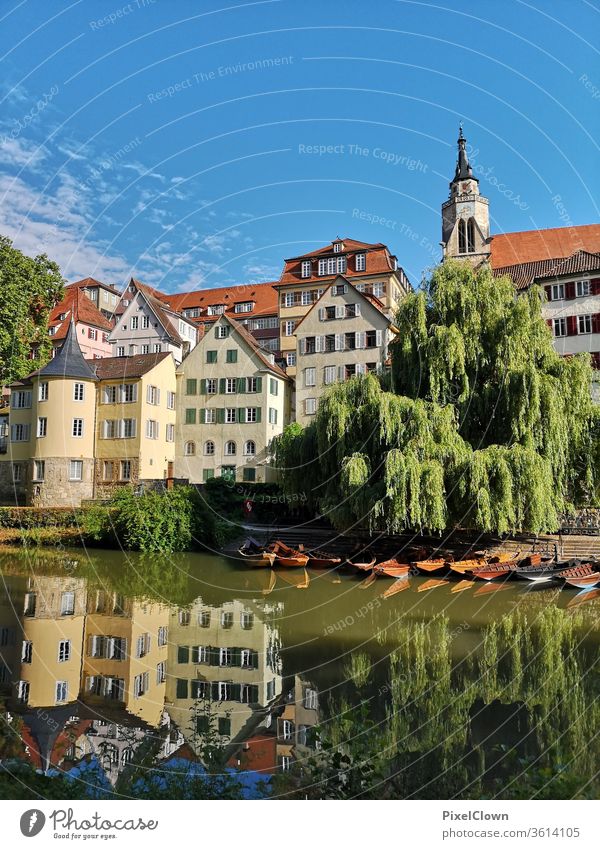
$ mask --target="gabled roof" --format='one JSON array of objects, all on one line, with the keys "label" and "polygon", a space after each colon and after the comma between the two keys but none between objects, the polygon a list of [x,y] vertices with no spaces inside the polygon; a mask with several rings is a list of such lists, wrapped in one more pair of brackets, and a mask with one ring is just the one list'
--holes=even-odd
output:
[{"label": "gabled roof", "polygon": [[98,360],[87,361],[95,369],[97,380],[107,380],[133,378],[138,378],[149,372],[158,364],[168,357],[172,356],[170,351],[154,353],[124,357],[109,357]]},{"label": "gabled roof", "polygon": [[352,282],[342,275],[337,275],[326,287],[321,295],[312,305],[308,311],[296,325],[294,329],[294,336],[298,329],[306,319],[321,302],[327,295],[333,285],[337,285],[338,280],[352,287],[358,295],[381,313],[384,320],[391,326],[392,323],[385,313],[385,308],[381,301],[374,296],[359,291]]},{"label": "gabled roof", "polygon": [[549,259],[509,266],[502,268],[494,268],[493,272],[496,277],[504,275],[510,276],[517,289],[524,289],[536,282],[564,276],[593,271],[600,271],[600,253],[591,253],[587,251],[578,251],[571,256],[564,258]]},{"label": "gabled roof", "polygon": [[265,351],[259,347],[256,340],[246,328],[228,315],[223,314],[218,316],[218,320],[222,320],[228,322],[236,333],[247,343],[266,369],[283,379],[292,380],[286,372],[273,362],[271,362]]},{"label": "gabled roof", "polygon": [[95,373],[84,358],[78,343],[75,323],[71,319],[65,340],[55,356],[51,361],[36,372],[40,376],[50,376],[76,378],[91,380],[96,380]]},{"label": "gabled roof", "polygon": [[344,246],[344,252],[351,251],[360,251],[388,249],[386,245],[382,243],[368,243],[352,239],[340,238],[333,241],[327,245],[304,254],[285,259],[284,262],[289,262],[300,259],[306,259],[323,255],[330,255],[334,253],[333,245],[337,242],[342,242]]},{"label": "gabled roof", "polygon": [[600,252],[600,224],[587,225],[516,232],[494,235],[491,239],[491,264],[494,269],[506,268],[510,266],[561,258],[567,258],[580,251]]},{"label": "gabled roof", "polygon": [[[84,293],[77,286],[67,287],[65,298],[54,307],[49,316],[49,328],[57,328],[52,336],[55,341],[66,337],[70,323],[72,317],[76,323],[81,322],[104,331],[110,331],[113,325]],[[60,321],[59,316],[64,313],[66,317]]]},{"label": "gabled roof", "polygon": [[[157,290],[132,278],[129,285],[133,285],[138,293],[140,293],[172,341],[181,346],[183,340],[179,333],[179,320],[188,321],[176,311],[164,300],[165,296]],[[136,296],[133,293],[130,301]]]},{"label": "gabled roof", "polygon": [[198,308],[202,311],[200,316],[190,320],[195,322],[215,321],[220,315],[208,315],[205,310],[212,305],[225,304],[225,312],[234,314],[235,303],[254,302],[254,307],[252,311],[236,315],[243,315],[244,319],[258,316],[277,315],[277,293],[274,287],[276,283],[266,282],[257,284],[242,284],[233,286],[210,289],[202,289],[180,294],[162,295],[163,299],[176,311],[193,308]]}]

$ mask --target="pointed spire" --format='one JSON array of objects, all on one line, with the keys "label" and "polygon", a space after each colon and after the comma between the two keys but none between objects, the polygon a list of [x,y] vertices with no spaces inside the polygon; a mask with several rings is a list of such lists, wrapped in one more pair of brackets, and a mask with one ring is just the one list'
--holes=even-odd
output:
[{"label": "pointed spire", "polygon": [[458,149],[458,158],[454,177],[454,181],[465,179],[477,179],[473,177],[472,167],[469,162],[466,150],[466,140],[463,134],[462,121],[459,126],[459,136],[457,141]]},{"label": "pointed spire", "polygon": [[76,378],[91,380],[96,380],[96,376],[93,370],[84,358],[78,342],[74,318],[72,314],[66,337],[59,351],[51,361],[39,371],[39,375]]}]

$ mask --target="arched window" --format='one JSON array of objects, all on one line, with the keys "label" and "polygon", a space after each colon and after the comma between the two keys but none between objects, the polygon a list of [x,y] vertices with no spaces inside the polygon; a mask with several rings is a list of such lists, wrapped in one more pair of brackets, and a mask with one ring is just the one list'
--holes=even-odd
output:
[{"label": "arched window", "polygon": [[209,441],[205,442],[204,449],[204,453],[207,455],[214,455],[215,451],[215,446],[214,442],[209,440]]},{"label": "arched window", "polygon": [[256,454],[256,446],[254,441],[250,440],[245,443],[244,448],[244,454],[252,456]]},{"label": "arched window", "polygon": [[225,455],[230,456],[235,455],[236,453],[236,445],[235,441],[227,441],[225,445]]},{"label": "arched window", "polygon": [[473,218],[470,218],[467,223],[467,252],[471,253],[475,252],[475,223]]},{"label": "arched window", "polygon": [[461,254],[467,252],[466,246],[467,242],[466,235],[466,223],[464,219],[460,219],[458,223],[458,250]]},{"label": "arched window", "polygon": [[184,451],[185,456],[192,456],[196,454],[196,447],[195,442],[191,441],[185,442]]}]

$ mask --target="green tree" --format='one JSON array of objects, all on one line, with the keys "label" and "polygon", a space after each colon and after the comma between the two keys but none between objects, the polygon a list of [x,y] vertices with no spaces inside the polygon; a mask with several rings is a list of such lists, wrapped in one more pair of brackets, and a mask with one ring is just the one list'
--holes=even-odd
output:
[{"label": "green tree", "polygon": [[401,305],[395,322],[400,332],[392,348],[392,392],[384,392],[376,378],[369,375],[336,385],[323,397],[315,421],[304,430],[288,429],[273,445],[286,491],[304,491],[314,507],[329,515],[338,528],[360,523],[396,532],[406,529],[440,531],[452,523],[501,533],[519,529],[537,532],[556,528],[558,513],[570,509],[574,502],[592,498],[599,482],[594,479],[594,459],[598,454],[598,420],[591,401],[590,388],[592,373],[588,355],[562,359],[553,349],[550,333],[541,314],[543,296],[537,287],[518,297],[509,278],[495,279],[487,267],[475,272],[466,263],[448,262],[436,269],[422,291],[409,295]]},{"label": "green tree", "polygon": [[[10,239],[0,236],[0,385],[5,385],[24,376],[47,362],[51,349],[51,341],[47,332],[48,314],[62,296],[64,282],[57,264],[43,254],[32,259],[13,247]],[[35,356],[31,359],[32,351]]]}]

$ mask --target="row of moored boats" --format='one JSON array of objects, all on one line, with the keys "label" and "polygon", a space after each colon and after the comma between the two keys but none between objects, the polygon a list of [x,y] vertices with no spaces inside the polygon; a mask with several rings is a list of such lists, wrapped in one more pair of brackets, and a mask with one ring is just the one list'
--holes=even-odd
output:
[{"label": "row of moored boats", "polygon": [[381,559],[367,549],[361,548],[345,557],[339,556],[317,549],[305,549],[303,545],[294,548],[279,539],[263,546],[249,538],[239,550],[240,557],[252,567],[297,567],[325,569],[347,567],[369,575],[371,581],[384,577],[399,579],[418,574],[440,579],[440,583],[455,578],[463,582],[465,589],[475,581],[502,581],[515,579],[538,583],[552,583],[584,589],[600,587],[600,562],[594,558],[561,560],[555,549],[554,556],[533,550],[524,555],[520,552],[478,553],[468,559],[456,560],[451,556],[428,556],[425,548],[412,548],[392,558]]}]

